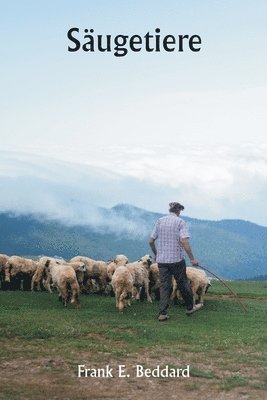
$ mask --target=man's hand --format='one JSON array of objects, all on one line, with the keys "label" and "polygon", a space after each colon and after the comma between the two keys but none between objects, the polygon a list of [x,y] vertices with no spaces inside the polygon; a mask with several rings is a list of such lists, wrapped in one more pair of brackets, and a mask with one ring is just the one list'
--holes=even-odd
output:
[{"label": "man's hand", "polygon": [[192,259],[191,261],[190,259],[192,266],[198,266],[199,265],[199,261],[196,259]]}]

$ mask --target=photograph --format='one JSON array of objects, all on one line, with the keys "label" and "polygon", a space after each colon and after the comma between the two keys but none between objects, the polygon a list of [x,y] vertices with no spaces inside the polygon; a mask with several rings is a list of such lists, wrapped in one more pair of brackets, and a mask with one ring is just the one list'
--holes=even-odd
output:
[{"label": "photograph", "polygon": [[159,400],[165,399],[204,400],[264,400],[267,396],[267,32],[267,2],[263,0],[190,0],[170,1],[148,0],[55,0],[0,0],[1,74],[0,117],[0,394],[0,400]]}]

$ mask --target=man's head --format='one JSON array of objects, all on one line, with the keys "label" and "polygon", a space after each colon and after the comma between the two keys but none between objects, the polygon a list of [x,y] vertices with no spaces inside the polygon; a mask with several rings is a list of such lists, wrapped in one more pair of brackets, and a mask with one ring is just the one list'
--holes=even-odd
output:
[{"label": "man's head", "polygon": [[184,206],[177,202],[173,202],[169,203],[169,212],[173,212],[174,213],[179,214],[181,210],[184,210]]}]

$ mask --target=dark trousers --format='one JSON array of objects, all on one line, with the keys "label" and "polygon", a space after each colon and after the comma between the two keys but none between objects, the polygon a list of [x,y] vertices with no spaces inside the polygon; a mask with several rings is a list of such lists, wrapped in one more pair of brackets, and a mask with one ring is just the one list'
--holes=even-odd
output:
[{"label": "dark trousers", "polygon": [[183,299],[188,310],[193,309],[193,300],[192,291],[187,279],[186,272],[186,264],[184,259],[179,262],[175,263],[160,263],[158,264],[160,275],[160,314],[166,314],[169,303],[170,294],[172,281],[172,276],[174,276]]}]

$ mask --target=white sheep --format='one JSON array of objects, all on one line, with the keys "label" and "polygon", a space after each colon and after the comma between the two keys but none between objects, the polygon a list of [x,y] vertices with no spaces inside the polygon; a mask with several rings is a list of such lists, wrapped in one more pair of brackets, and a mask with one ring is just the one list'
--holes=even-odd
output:
[{"label": "white sheep", "polygon": [[122,265],[118,267],[117,267],[112,277],[111,283],[115,294],[116,302],[116,307],[122,312],[127,305],[130,305],[130,299],[132,295],[133,287],[134,282],[133,277],[128,267]]},{"label": "white sheep", "polygon": [[60,265],[70,265],[74,269],[79,285],[82,286],[84,278],[84,274],[86,270],[84,262],[78,261],[74,261],[69,263],[63,259],[58,259],[50,257],[40,257],[37,268],[32,278],[31,286],[31,290],[34,290],[35,286],[40,284],[42,282],[46,290],[52,293],[51,286],[53,284],[52,277],[47,268],[51,262]]},{"label": "white sheep", "polygon": [[59,299],[62,299],[63,304],[66,306],[70,296],[71,296],[71,303],[73,303],[77,306],[79,306],[79,285],[77,280],[75,271],[71,265],[63,264],[59,264],[55,262],[51,261],[48,266],[45,267],[51,275],[54,286],[58,289],[59,295]]},{"label": "white sheep", "polygon": [[[133,278],[133,284],[136,289],[137,293],[135,297],[138,301],[140,298],[140,290],[143,288],[146,294],[147,300],[148,302],[152,303],[152,301],[151,297],[149,293],[149,269],[152,262],[151,261],[151,256],[147,255],[146,255],[139,260],[133,263],[129,263],[128,262],[127,267],[131,273]],[[134,296],[134,291],[133,294]]]},{"label": "white sheep", "polygon": [[149,271],[149,291],[151,296],[154,295],[155,299],[158,300],[160,299],[160,277],[159,268],[157,263],[154,263],[150,266]]},{"label": "white sheep", "polygon": [[113,261],[109,262],[107,266],[107,270],[108,280],[111,281],[112,277],[113,273],[114,275],[115,269],[119,266],[124,265],[128,263],[128,259],[125,255],[121,254],[115,257]]},{"label": "white sheep", "polygon": [[90,283],[93,278],[99,286],[99,292],[102,293],[105,291],[107,285],[108,277],[107,268],[108,264],[106,262],[102,261],[97,261],[92,259],[88,257],[80,256],[76,256],[70,260],[71,264],[73,262],[80,261],[84,263],[85,265],[84,282],[85,287],[90,287]]},{"label": "white sheep", "polygon": [[0,281],[1,289],[5,288],[4,287],[5,275],[5,266],[9,258],[10,257],[4,254],[0,254]]},{"label": "white sheep", "polygon": [[17,256],[11,256],[6,263],[4,268],[5,278],[5,282],[9,282],[12,286],[12,281],[17,281],[15,284],[16,288],[20,288],[20,281],[23,280],[23,290],[30,290],[30,284],[32,277],[37,269],[38,263],[37,261]]},{"label": "white sheep", "polygon": [[68,264],[75,270],[77,280],[81,289],[83,289],[83,284],[86,271],[86,267],[84,262],[80,261],[73,261],[65,264],[69,265]]},{"label": "white sheep", "polygon": [[63,259],[58,259],[56,258],[43,256],[38,261],[36,270],[33,276],[32,275],[31,286],[31,290],[33,291],[36,286],[40,286],[41,283],[43,283],[44,288],[51,293],[52,293],[51,285],[52,283],[52,279],[51,275],[46,267],[48,267],[50,263],[50,262],[54,262],[58,264],[63,264],[67,262]]},{"label": "white sheep", "polygon": [[[197,297],[198,295],[198,302],[202,304],[204,303],[204,296],[207,291],[207,290],[210,285],[210,281],[208,277],[205,272],[205,271],[192,267],[187,267],[186,269],[186,273],[188,280],[190,283],[191,288],[193,296],[193,303],[195,306]],[[173,300],[178,297],[177,294],[177,284],[174,278],[173,279],[173,289],[171,297],[172,301]]]}]

